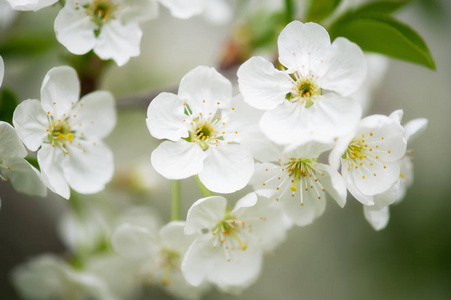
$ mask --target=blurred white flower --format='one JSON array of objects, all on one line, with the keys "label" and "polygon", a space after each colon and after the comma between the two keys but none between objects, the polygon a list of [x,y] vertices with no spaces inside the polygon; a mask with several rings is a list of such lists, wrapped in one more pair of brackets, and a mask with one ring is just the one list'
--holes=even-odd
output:
[{"label": "blurred white flower", "polygon": [[64,198],[68,199],[70,195],[69,185],[76,191],[80,193],[95,193],[104,189],[105,184],[110,181],[114,169],[112,152],[101,140],[110,133],[116,122],[116,116],[114,98],[108,91],[96,91],[85,96],[79,101],[80,86],[75,69],[65,66],[52,68],[44,79],[41,89],[41,100],[26,100],[17,106],[13,116],[13,122],[20,138],[31,151],[39,150],[37,155],[42,174],[49,179],[49,187]]},{"label": "blurred white flower", "polygon": [[113,296],[118,300],[141,299],[139,296],[142,294],[143,289],[138,270],[139,266],[133,261],[124,258],[111,251],[111,252],[94,255],[90,255],[84,263],[83,268],[84,272],[94,275],[101,279],[106,285]]},{"label": "blurred white flower", "polygon": [[[413,149],[408,149],[405,156],[401,160],[400,165],[401,163],[400,184],[399,191],[398,193],[397,202],[400,202],[404,197],[406,193],[407,188],[413,184],[414,177],[413,170]],[[424,118],[418,118],[408,122],[404,125],[405,133],[405,137],[407,141],[407,146],[410,146],[413,141],[427,128],[428,120]]]},{"label": "blurred white flower", "polygon": [[4,75],[4,63],[2,58],[0,55],[0,87],[1,87]]},{"label": "blurred white flower", "polygon": [[[8,28],[11,24],[15,18],[17,13],[13,10],[10,7],[6,2],[6,0],[0,0],[0,30],[3,30]],[[1,85],[1,80],[0,83]]]},{"label": "blurred white flower", "polygon": [[36,300],[59,299],[91,299],[102,300],[115,299],[110,293],[105,283],[98,277],[82,271],[77,271],[64,261],[56,256],[48,254],[49,255],[42,255],[31,260],[25,264],[15,268],[12,274],[13,283],[20,294],[24,299]]},{"label": "blurred white flower", "polygon": [[257,279],[261,269],[263,252],[272,250],[285,239],[285,235],[288,225],[283,214],[274,203],[267,198],[255,193],[251,193],[239,200],[231,212],[227,206],[227,200],[219,196],[214,196],[197,200],[188,211],[185,233],[189,235],[197,234],[198,236],[185,255],[182,265],[182,272],[187,281],[196,286],[206,282],[210,282],[216,285],[223,291],[236,293],[247,287]]},{"label": "blurred white flower", "polygon": [[13,10],[28,11],[36,11],[48,6],[49,6],[57,2],[59,0],[5,0],[10,6]]},{"label": "blurred white flower", "polygon": [[365,58],[367,63],[368,69],[367,74],[363,83],[350,97],[354,99],[359,102],[362,108],[363,115],[367,114],[371,107],[374,95],[377,90],[381,88],[381,84],[387,72],[389,65],[389,59],[385,56],[377,54],[365,54]]},{"label": "blurred white flower", "polygon": [[0,178],[5,181],[10,181],[16,191],[32,195],[45,196],[47,193],[47,188],[43,182],[39,173],[39,172],[24,159],[27,155],[27,151],[20,140],[16,132],[12,126],[6,122],[0,121]]},{"label": "blurred white flower", "polygon": [[187,19],[197,15],[201,15],[207,20],[212,23],[221,24],[227,23],[232,19],[233,15],[232,7],[227,0],[193,0],[189,1],[183,0],[159,0],[161,4],[168,8],[170,12],[174,17],[182,19]]},{"label": "blurred white flower", "polygon": [[169,139],[159,145],[157,149],[153,151],[151,157],[152,165],[158,173],[169,179],[182,179],[198,174],[201,181],[211,191],[222,193],[230,193],[243,188],[248,182],[253,172],[254,165],[252,157],[240,145],[241,133],[248,130],[245,120],[240,120],[243,114],[237,113],[243,108],[238,101],[232,102],[232,87],[230,82],[213,68],[201,66],[194,69],[184,76],[180,84],[178,95],[167,93],[161,93],[149,104],[147,115],[147,125],[152,136],[159,139]]},{"label": "blurred white flower", "polygon": [[158,8],[156,0],[67,0],[65,6],[59,13],[55,20],[54,27],[58,41],[66,47],[71,52],[75,54],[84,54],[93,49],[96,54],[103,60],[112,59],[120,66],[124,65],[132,57],[140,55],[140,43],[142,35],[142,31],[138,24],[156,17],[158,14]]},{"label": "blurred white flower", "polygon": [[[390,194],[391,193],[383,194],[390,190],[398,182],[400,174],[400,165],[399,160],[404,156],[406,149],[406,140],[404,136],[404,130],[397,119],[381,115],[372,115],[361,120],[353,133],[338,140],[337,144],[330,154],[329,159],[331,164],[336,170],[341,162],[341,173],[348,189],[353,196],[364,205],[378,205],[377,195],[381,196],[384,202],[393,202],[396,198],[396,193]],[[403,112],[397,110],[394,114]]]},{"label": "blurred white flower", "polygon": [[320,154],[331,149],[334,144],[323,144],[316,142],[310,142],[294,149],[286,149],[273,143],[260,134],[255,136],[251,141],[250,137],[243,146],[247,146],[256,159],[262,162],[256,164],[254,175],[250,182],[255,190],[262,189],[275,190],[274,195],[270,198],[279,201],[285,214],[298,226],[304,226],[310,224],[324,212],[326,203],[325,199],[326,191],[342,208],[346,204],[347,189],[340,174],[328,165],[316,162]]},{"label": "blurred white flower", "polygon": [[139,270],[143,282],[150,284],[157,284],[176,297],[184,299],[199,299],[202,295],[207,290],[208,286],[194,287],[187,282],[182,275],[181,270],[181,264],[184,254],[191,244],[195,237],[185,235],[183,231],[185,224],[184,222],[174,221],[167,224],[157,232],[153,228],[125,223],[118,227],[114,233],[111,240],[114,250],[119,254],[125,258],[133,260],[140,265]]},{"label": "blurred white flower", "polygon": [[241,66],[238,71],[238,77],[239,87],[244,99],[249,105],[266,111],[260,121],[260,128],[270,139],[279,144],[285,144],[307,142],[314,139],[326,142],[333,138],[348,132],[356,125],[361,115],[361,109],[358,102],[348,97],[361,85],[366,73],[366,65],[363,53],[357,45],[344,38],[337,38],[331,45],[329,36],[326,30],[318,24],[295,21],[285,27],[278,38],[279,60],[286,70],[279,71],[268,61],[261,57],[252,57]]}]

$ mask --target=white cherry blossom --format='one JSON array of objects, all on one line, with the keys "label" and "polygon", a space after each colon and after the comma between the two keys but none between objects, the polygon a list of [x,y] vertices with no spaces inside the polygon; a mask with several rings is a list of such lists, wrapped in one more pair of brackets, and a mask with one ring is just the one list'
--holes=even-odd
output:
[{"label": "white cherry blossom", "polygon": [[239,200],[233,210],[228,209],[226,198],[218,196],[207,197],[196,201],[188,211],[185,229],[185,234],[199,234],[186,253],[182,265],[182,272],[187,281],[193,285],[198,286],[205,282],[211,282],[224,291],[236,293],[247,287],[257,279],[261,268],[263,251],[271,251],[284,239],[288,224],[282,212],[268,198],[252,193]]},{"label": "white cherry blossom", "polygon": [[68,199],[70,195],[69,186],[79,193],[95,193],[101,191],[107,182],[111,180],[114,168],[112,152],[101,140],[110,133],[116,122],[116,116],[114,98],[108,91],[96,91],[84,96],[79,101],[80,85],[75,69],[65,66],[52,68],[45,77],[41,89],[41,100],[26,100],[19,104],[14,113],[13,122],[20,138],[31,152],[39,149],[37,156],[39,165],[44,176],[48,178],[50,188],[63,197]]},{"label": "white cherry blossom", "polygon": [[58,0],[5,0],[10,6],[12,10],[27,11],[37,11],[45,7],[55,4]]},{"label": "white cherry blossom", "polygon": [[[389,219],[389,205],[399,203],[405,196],[407,188],[413,184],[413,150],[408,150],[404,156],[400,160],[400,173],[398,182],[391,188],[387,192],[374,196],[375,205],[370,206],[364,205],[364,215],[367,220],[375,230],[381,230],[387,226]],[[420,118],[408,122],[404,125],[405,133],[405,137],[408,145],[420,134],[425,130],[428,122],[428,119]],[[390,116],[400,122],[402,117],[402,112],[396,111]]]},{"label": "white cherry blossom", "polygon": [[318,24],[295,21],[287,25],[282,31],[278,39],[279,55],[279,61],[287,69],[277,70],[272,63],[261,57],[252,57],[241,66],[238,71],[239,88],[246,102],[253,107],[266,111],[260,121],[260,128],[270,139],[279,144],[285,144],[307,142],[313,139],[325,141],[349,132],[359,121],[361,114],[361,109],[358,102],[348,97],[361,85],[366,73],[366,65],[363,53],[357,45],[344,38],[337,38],[331,45],[329,36],[326,30]]},{"label": "white cherry blossom", "polygon": [[15,268],[12,275],[13,282],[19,293],[25,299],[36,300],[59,299],[84,299],[107,300],[117,299],[109,292],[106,284],[101,279],[94,275],[81,271],[75,270],[66,262],[54,255],[42,255],[31,260],[25,264]]},{"label": "white cherry blossom", "polygon": [[140,43],[142,35],[142,31],[138,24],[156,17],[158,13],[158,7],[155,0],[67,0],[65,5],[56,18],[54,27],[58,41],[66,47],[71,52],[75,54],[84,54],[93,49],[96,54],[103,60],[112,59],[120,66],[124,65],[132,57],[140,55]]},{"label": "white cherry blossom", "polygon": [[170,12],[174,17],[182,19],[187,19],[197,15],[201,15],[207,20],[212,23],[219,24],[223,24],[228,22],[232,19],[233,15],[232,7],[227,0],[193,0],[189,1],[183,0],[159,0],[160,3],[169,9]]},{"label": "white cherry blossom", "polygon": [[[353,133],[338,140],[337,144],[330,154],[329,159],[332,166],[337,169],[341,161],[341,173],[348,189],[353,196],[364,205],[377,205],[376,196],[389,191],[398,182],[400,174],[400,165],[399,160],[404,156],[406,149],[406,140],[404,136],[404,130],[399,121],[394,118],[381,115],[372,115],[361,120]],[[393,195],[390,199],[385,201],[392,202],[397,197]]]},{"label": "white cherry blossom", "polygon": [[6,122],[0,121],[0,178],[4,181],[10,181],[16,191],[32,195],[45,196],[47,193],[47,188],[44,184],[38,171],[24,159],[27,155],[27,152],[13,127]]},{"label": "white cherry blossom", "polygon": [[240,146],[241,134],[248,130],[250,125],[241,120],[243,115],[239,111],[248,109],[237,99],[232,99],[232,87],[229,81],[212,68],[202,66],[194,69],[184,76],[180,84],[178,95],[167,93],[161,93],[150,103],[147,113],[147,126],[152,136],[159,139],[168,139],[159,145],[157,149],[152,152],[151,161],[156,171],[168,179],[183,179],[197,174],[204,185],[211,191],[222,193],[230,193],[243,188],[248,182],[253,173],[254,163],[251,155]]},{"label": "white cherry blossom", "polygon": [[207,285],[196,287],[189,284],[184,278],[181,272],[181,262],[186,251],[194,240],[195,236],[188,236],[184,234],[184,230],[185,222],[174,221],[167,224],[157,232],[152,228],[127,223],[123,224],[117,228],[112,237],[112,244],[115,251],[123,257],[134,260],[138,263],[140,276],[142,281],[148,284],[155,284],[159,285],[171,294],[179,298],[186,299],[199,299],[208,289]]},{"label": "white cherry blossom", "polygon": [[316,161],[320,154],[331,149],[334,144],[324,144],[316,142],[310,142],[294,149],[285,149],[268,140],[260,132],[260,135],[254,135],[252,139],[248,138],[243,146],[249,148],[254,157],[263,163],[256,163],[254,175],[250,182],[254,189],[267,189],[276,191],[271,199],[279,202],[285,214],[298,226],[304,226],[310,224],[324,212],[326,204],[325,197],[327,192],[341,207],[345,206],[347,193],[345,184],[340,174],[329,166]]}]

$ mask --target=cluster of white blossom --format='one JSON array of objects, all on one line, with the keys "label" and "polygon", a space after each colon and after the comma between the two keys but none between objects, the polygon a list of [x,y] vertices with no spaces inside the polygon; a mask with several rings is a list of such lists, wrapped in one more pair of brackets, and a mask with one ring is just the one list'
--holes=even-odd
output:
[{"label": "cluster of white blossom", "polygon": [[[111,246],[133,270],[133,281],[160,285],[171,294],[184,299],[198,299],[213,286],[235,295],[256,281],[261,270],[264,255],[273,250],[286,238],[286,232],[294,225],[306,227],[325,212],[327,194],[341,207],[345,206],[348,192],[363,205],[365,218],[378,231],[388,224],[389,205],[399,202],[413,179],[413,169],[407,146],[427,125],[427,119],[417,119],[401,126],[402,110],[395,111],[390,116],[373,115],[362,118],[362,109],[358,92],[367,76],[366,58],[359,46],[344,38],[337,38],[332,43],[326,30],[318,24],[293,21],[282,30],[278,39],[279,64],[275,66],[263,57],[251,57],[237,70],[239,94],[234,96],[231,82],[212,68],[200,65],[182,78],[177,94],[162,93],[152,100],[147,111],[147,126],[152,136],[163,141],[152,153],[151,162],[156,171],[167,179],[176,180],[197,176],[204,187],[215,193],[232,194],[250,185],[254,191],[241,198],[232,209],[225,197],[214,195],[197,200],[188,211],[185,221],[173,221],[163,226],[129,219],[112,230]],[[17,191],[45,196],[47,187],[68,200],[71,188],[78,193],[89,194],[101,191],[113,177],[113,153],[102,141],[112,130],[116,122],[115,100],[108,91],[95,91],[80,98],[80,84],[75,70],[66,66],[52,68],[44,78],[41,89],[41,100],[29,99],[18,105],[13,116],[13,126],[0,121],[0,178],[11,183]],[[92,50],[102,59],[113,59],[120,66],[138,54],[142,32],[138,24],[158,16],[158,0],[67,0],[54,23],[58,41],[74,54],[84,54]],[[101,299],[116,299],[110,288],[93,270],[76,271],[64,261],[51,256],[45,256],[15,271],[15,281],[25,297],[43,299],[68,296]],[[218,5],[228,6],[223,0],[206,1],[159,0],[175,17],[186,18],[206,12],[211,16]],[[57,1],[7,1],[14,10],[38,10]],[[36,151],[40,172],[25,160],[27,152],[23,144],[31,151]],[[52,279],[44,289],[41,285],[42,272]],[[3,61],[0,56],[0,85],[3,78]]]},{"label": "cluster of white blossom", "polygon": [[[140,56],[140,43],[143,34],[139,24],[157,17],[159,13],[158,2],[167,7],[172,15],[177,18],[186,19],[203,13],[208,19],[218,23],[223,23],[230,20],[232,14],[230,5],[224,0],[198,0],[194,1],[176,0],[67,0],[55,19],[54,28],[58,41],[72,53],[78,55],[85,54],[92,50],[100,58],[104,60],[112,59],[120,66],[126,64],[131,57]],[[36,11],[48,6],[55,4],[58,0],[6,0],[13,10]]]},{"label": "cluster of white blossom", "polygon": [[[221,290],[235,294],[255,281],[261,267],[262,254],[275,248],[285,238],[285,232],[293,225],[306,226],[324,213],[327,193],[342,207],[346,204],[347,190],[363,204],[365,217],[376,230],[384,228],[388,221],[388,206],[400,198],[412,171],[401,170],[411,163],[406,156],[407,139],[426,126],[425,119],[414,120],[404,128],[400,123],[402,111],[396,111],[391,116],[375,115],[361,118],[361,107],[358,100],[351,96],[356,93],[366,77],[366,60],[363,53],[357,45],[344,38],[337,38],[332,44],[326,30],[318,24],[293,21],[281,33],[278,40],[280,68],[261,57],[252,57],[237,70],[240,95],[232,97],[231,83],[212,68],[197,67],[182,78],[178,94],[162,93],[149,104],[147,123],[151,136],[164,140],[152,154],[152,166],[167,179],[181,179],[196,175],[209,190],[220,193],[232,193],[250,184],[256,192],[250,194],[239,200],[235,208],[229,209],[225,197],[213,196],[198,200],[189,210],[185,223],[179,223],[180,228],[184,227],[185,243],[177,255],[178,267],[189,284],[203,288],[206,283],[214,284]],[[158,244],[146,229],[124,225],[113,235],[113,244],[117,252],[125,256],[137,251],[149,251]],[[329,151],[329,164],[320,161],[319,156]],[[154,251],[167,259],[171,257],[162,250]],[[341,163],[341,173],[337,172]]]}]

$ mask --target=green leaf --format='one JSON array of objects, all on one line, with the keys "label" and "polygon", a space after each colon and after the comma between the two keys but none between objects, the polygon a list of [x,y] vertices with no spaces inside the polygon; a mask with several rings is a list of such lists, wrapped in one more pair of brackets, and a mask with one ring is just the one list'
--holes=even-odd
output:
[{"label": "green leaf", "polygon": [[374,14],[391,14],[393,13],[411,1],[403,0],[405,1],[383,1],[371,2],[367,4],[363,5],[356,9],[353,13],[353,15]]},{"label": "green leaf", "polygon": [[0,120],[5,121],[11,124],[12,124],[12,120],[13,114],[15,109],[18,104],[18,100],[15,94],[10,90],[6,88],[2,88],[0,91]]},{"label": "green leaf", "polygon": [[28,56],[43,53],[47,51],[57,45],[55,38],[50,36],[45,35],[41,33],[32,34],[12,36],[5,40],[0,42],[0,52],[3,57],[10,56]]},{"label": "green leaf", "polygon": [[310,3],[306,16],[306,21],[311,22],[318,22],[324,19],[332,13],[338,6],[340,4],[341,0],[311,0]]},{"label": "green leaf", "polygon": [[409,26],[398,21],[387,15],[381,14],[368,15],[364,14],[347,14],[347,18],[342,18],[332,25],[330,29],[330,33],[333,38],[340,36],[345,37],[359,45],[365,51],[380,53],[385,55],[404,60],[422,65],[434,70],[436,67],[434,61],[426,44],[420,36]]}]

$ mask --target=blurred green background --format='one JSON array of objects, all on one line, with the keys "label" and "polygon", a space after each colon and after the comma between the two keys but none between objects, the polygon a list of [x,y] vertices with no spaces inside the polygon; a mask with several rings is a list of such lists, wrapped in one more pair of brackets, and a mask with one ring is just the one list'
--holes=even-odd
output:
[{"label": "blurred green background", "polygon": [[[394,109],[404,108],[404,122],[419,117],[429,118],[429,126],[422,136],[409,146],[415,149],[415,181],[403,202],[390,208],[391,218],[387,228],[376,233],[364,219],[362,205],[349,196],[347,206],[341,210],[333,201],[329,201],[325,214],[308,227],[291,229],[285,243],[266,257],[260,280],[235,299],[451,299],[451,138],[451,98],[450,94],[451,74],[451,1],[441,0],[438,10],[431,9],[432,1],[417,2],[404,8],[396,17],[416,29],[427,43],[436,62],[437,72],[417,65],[391,59],[388,71],[373,100],[371,113],[390,114]],[[109,90],[119,99],[178,84],[184,74],[198,65],[217,66],[219,54],[230,32],[230,25],[214,26],[199,18],[184,21],[171,17],[165,9],[161,9],[159,18],[144,24],[141,55],[120,68],[113,64],[107,69],[101,88]],[[0,188],[2,206],[0,213],[0,299],[19,299],[11,284],[9,273],[13,267],[38,254],[50,252],[63,255],[65,248],[57,234],[57,221],[69,208],[68,202],[54,195],[43,198],[34,198],[15,193],[9,184],[1,183]],[[134,108],[128,105],[119,110],[117,127],[107,140],[115,155],[117,178],[107,186],[110,191],[88,197],[89,201],[119,197],[154,207],[166,222],[169,218],[169,191],[167,181],[152,172],[147,178],[146,193],[128,195],[117,193],[121,188],[121,175],[126,176],[128,167],[142,165],[150,170],[150,153],[159,143],[149,135],[145,124],[146,110],[148,102]],[[52,7],[35,13],[29,12],[20,13],[10,28],[0,32],[0,43],[13,36],[17,38],[31,31],[43,45],[43,52],[33,53],[25,47],[23,54],[5,55],[5,77],[3,85],[15,91],[21,100],[32,98],[39,99],[39,90],[43,77],[50,68],[64,63],[65,48],[56,42],[53,32],[53,22],[59,7]],[[183,214],[200,195],[192,179],[183,180]],[[204,299],[230,299],[231,297],[212,290]],[[167,297],[163,292],[154,289],[148,293],[147,298],[160,299]],[[227,197],[233,202],[246,192],[242,191]]]}]

